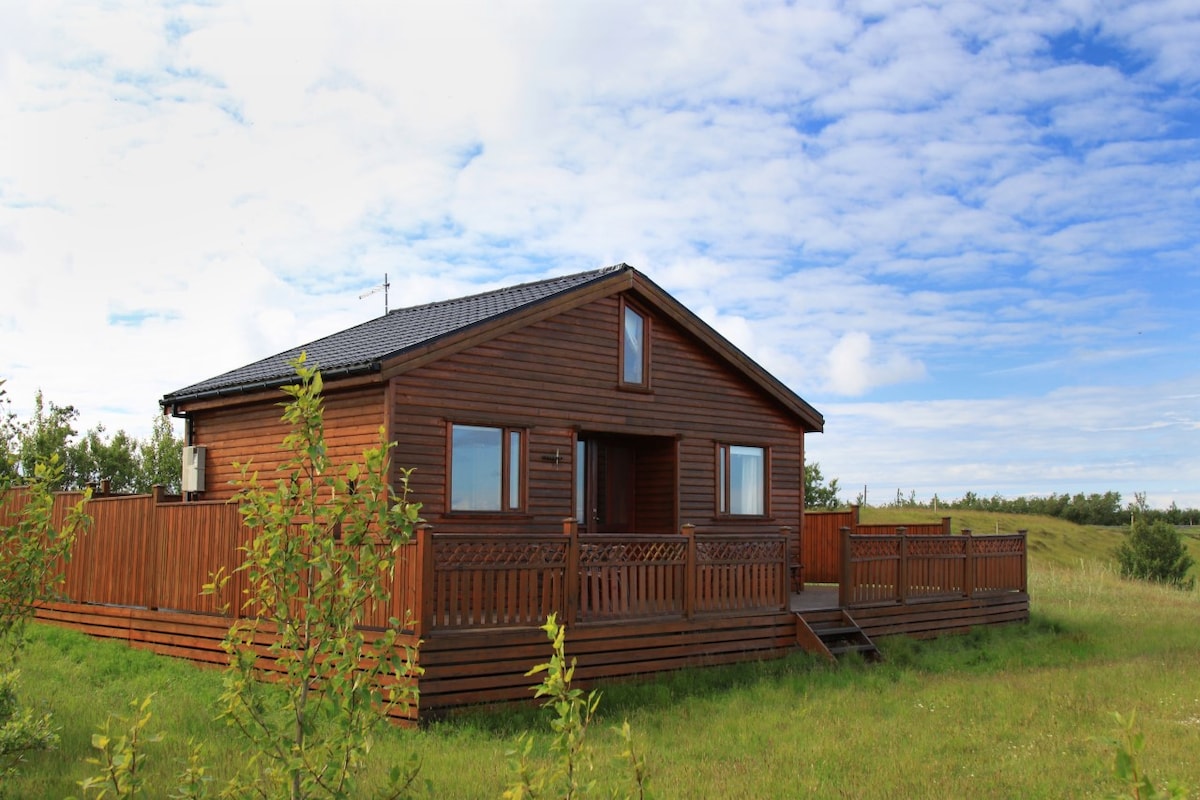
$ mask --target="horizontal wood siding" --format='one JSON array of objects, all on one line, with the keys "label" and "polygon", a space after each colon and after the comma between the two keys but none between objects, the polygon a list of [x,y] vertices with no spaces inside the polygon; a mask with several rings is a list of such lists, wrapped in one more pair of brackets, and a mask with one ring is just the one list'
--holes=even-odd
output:
[{"label": "horizontal wood siding", "polygon": [[927,602],[853,609],[850,613],[866,634],[872,638],[893,635],[905,635],[917,638],[928,638],[969,632],[974,627],[1028,621],[1030,616],[1029,597],[1024,591],[1005,594],[931,602]]},{"label": "horizontal wood siding", "polygon": [[[194,412],[192,425],[194,444],[207,447],[204,500],[225,500],[237,491],[232,482],[240,476],[233,463],[251,463],[263,480],[273,479],[282,455],[280,445],[290,428],[281,421],[282,408],[279,404],[287,399],[282,392],[272,400],[254,404]],[[359,459],[364,450],[378,445],[380,428],[384,421],[383,388],[376,386],[339,392],[332,386],[324,397],[326,443],[334,463],[345,463]]]},{"label": "horizontal wood siding", "polygon": [[[583,689],[594,685],[599,680],[646,675],[661,671],[779,657],[795,649],[795,616],[785,611],[768,614],[686,620],[577,624],[567,630],[567,654],[577,661],[575,685]],[[532,699],[531,685],[537,679],[524,676],[530,668],[547,660],[550,646],[543,631],[508,630],[441,633],[423,644],[418,658],[425,671],[420,680],[422,717],[435,716],[438,710],[468,704]]]},{"label": "horizontal wood siding", "polygon": [[[609,297],[576,308],[393,378],[395,464],[416,469],[413,479],[414,496],[425,504],[423,515],[441,532],[471,532],[486,523],[486,530],[557,533],[564,518],[573,515],[574,439],[577,431],[634,436],[678,438],[679,465],[670,464],[666,447],[639,452],[638,477],[648,481],[656,498],[667,480],[679,480],[677,520],[671,503],[641,512],[638,532],[668,531],[683,523],[695,524],[698,531],[760,532],[786,526],[799,529],[802,456],[800,423],[734,369],[715,359],[709,351],[665,318],[651,318],[650,392],[634,391],[618,387],[618,297]],[[447,422],[523,427],[529,431],[529,478],[527,514],[487,516],[446,514]],[[771,518],[717,519],[715,512],[715,442],[771,447]]]}]

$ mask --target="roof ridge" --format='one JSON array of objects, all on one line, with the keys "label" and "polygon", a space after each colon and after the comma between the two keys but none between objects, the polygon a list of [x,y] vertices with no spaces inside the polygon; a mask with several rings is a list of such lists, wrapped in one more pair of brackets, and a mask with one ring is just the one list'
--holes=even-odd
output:
[{"label": "roof ridge", "polygon": [[386,316],[472,301],[499,294],[512,293],[532,287],[554,283],[574,281],[584,276],[591,275],[594,279],[622,269],[633,269],[627,264],[622,262],[615,265],[563,275],[540,279],[519,284],[505,286],[469,295],[458,296],[400,308],[395,308],[388,311]]}]

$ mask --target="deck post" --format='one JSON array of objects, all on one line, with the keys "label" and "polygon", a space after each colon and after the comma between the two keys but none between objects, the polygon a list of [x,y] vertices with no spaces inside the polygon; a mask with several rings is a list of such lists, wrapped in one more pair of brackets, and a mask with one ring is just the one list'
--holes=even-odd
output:
[{"label": "deck post", "polygon": [[680,532],[687,540],[685,571],[685,578],[683,610],[685,619],[692,619],[695,613],[698,575],[697,550],[695,536],[695,524],[688,523],[681,526]]},{"label": "deck post", "polygon": [[1028,531],[1025,529],[1018,529],[1017,532],[1021,537],[1022,542],[1021,547],[1020,570],[1021,568],[1020,583],[1020,591],[1024,592],[1028,592],[1028,582],[1027,578],[1028,574],[1027,565],[1027,537]]},{"label": "deck post", "polygon": [[[853,594],[851,583],[853,571],[851,567],[851,528],[843,525],[840,529],[840,540],[841,558],[839,582],[839,607],[844,608],[850,607]],[[852,507],[855,511],[857,517],[857,507]]]},{"label": "deck post", "polygon": [[414,594],[416,607],[413,611],[415,632],[417,638],[426,638],[433,628],[435,565],[432,526],[427,524],[419,524],[416,530],[417,551],[416,549],[418,583],[417,590]]},{"label": "deck post", "polygon": [[165,494],[162,487],[157,484],[151,487],[150,496],[146,505],[147,551],[145,555],[145,570],[143,579],[146,589],[145,603],[148,610],[158,610],[163,591],[160,581],[159,558],[160,539],[158,506]]},{"label": "deck post", "polygon": [[967,600],[974,596],[974,590],[976,590],[976,559],[974,559],[974,534],[968,533],[965,537],[964,545],[966,550],[966,558],[962,564],[962,583],[966,592]]},{"label": "deck post", "polygon": [[953,534],[951,522],[951,517],[947,516],[942,517],[942,523],[943,535],[951,535]]},{"label": "deck post", "polygon": [[964,538],[964,574],[963,578],[964,588],[964,596],[969,599],[973,597],[975,588],[975,579],[976,567],[974,555],[973,536],[971,529],[963,529],[962,534]]},{"label": "deck post", "polygon": [[[780,579],[781,597],[783,601],[785,610],[790,604],[790,595],[793,582],[791,576],[792,572],[791,553],[791,526],[780,526],[780,533],[784,541],[784,555]],[[798,559],[794,566],[798,576],[800,567]],[[799,553],[798,547],[795,552]]]},{"label": "deck post", "polygon": [[580,548],[578,528],[578,521],[573,518],[565,518],[563,522],[563,534],[568,537],[568,542],[564,581],[564,622],[568,625],[574,625],[578,616],[580,587]]},{"label": "deck post", "polygon": [[908,578],[907,530],[906,526],[898,526],[895,531],[899,539],[898,544],[898,551],[899,557],[896,575],[896,600],[902,605],[906,603]]}]

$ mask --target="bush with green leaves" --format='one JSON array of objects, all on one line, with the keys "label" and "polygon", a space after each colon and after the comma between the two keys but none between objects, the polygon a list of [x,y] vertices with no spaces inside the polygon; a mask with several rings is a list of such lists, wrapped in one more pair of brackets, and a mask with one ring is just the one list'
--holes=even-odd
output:
[{"label": "bush with green leaves", "polygon": [[[99,755],[86,760],[99,769],[99,773],[79,782],[85,796],[101,800],[137,797],[141,792],[143,781],[142,768],[146,758],[142,748],[145,743],[162,741],[162,734],[149,734],[146,729],[152,715],[149,709],[152,699],[152,695],[141,700],[133,699],[130,704],[132,712],[129,717],[110,717],[105,723],[102,731],[92,735],[92,745]],[[114,720],[123,730],[113,731]]]},{"label": "bush with green leaves", "polygon": [[1134,520],[1127,538],[1115,549],[1122,577],[1157,582],[1184,589],[1192,589],[1196,580],[1187,574],[1195,562],[1187,550],[1181,534],[1174,526],[1164,520],[1156,520],[1151,524],[1140,518]]},{"label": "bush with green leaves", "polygon": [[1146,772],[1141,762],[1145,744],[1144,734],[1136,727],[1136,716],[1133,712],[1126,717],[1116,711],[1114,717],[1121,730],[1121,739],[1111,742],[1114,748],[1113,775],[1121,783],[1121,790],[1110,796],[1116,800],[1185,800],[1190,796],[1187,788],[1171,780],[1160,788]]},{"label": "bush with green leaves", "polygon": [[[303,354],[293,363],[299,382],[282,390],[289,396],[281,419],[291,427],[282,444],[285,455],[273,480],[263,480],[250,464],[240,465],[238,508],[251,535],[236,572],[244,573],[246,587],[240,610],[245,616],[233,624],[224,644],[231,657],[219,714],[246,738],[249,754],[244,768],[226,792],[232,796],[349,798],[361,796],[356,776],[371,745],[372,732],[395,706],[416,702],[413,651],[399,646],[398,633],[404,621],[395,618],[369,642],[360,626],[368,607],[387,607],[398,547],[409,541],[419,518],[420,505],[408,499],[408,472],[401,471],[400,491],[390,488],[390,445],[382,428],[379,445],[363,453],[362,463],[338,465],[331,461],[325,441],[321,375],[306,365]],[[394,768],[387,797],[405,796],[415,783],[418,765],[413,761]],[[220,593],[229,575],[215,575],[204,591]],[[271,667],[263,670],[261,657],[268,656]],[[263,633],[271,635],[270,645],[263,648]]]},{"label": "bush with green leaves", "polygon": [[[572,686],[576,664],[574,657],[568,662],[565,652],[566,626],[558,623],[556,614],[551,614],[542,628],[553,645],[550,661],[534,666],[526,675],[531,677],[545,672],[542,682],[534,687],[536,698],[544,698],[543,705],[554,712],[550,724],[554,736],[549,745],[549,763],[536,764],[534,757],[534,737],[528,731],[520,738],[520,749],[509,753],[516,758],[511,766],[515,779],[501,796],[506,800],[536,800],[540,798],[559,798],[569,800],[590,794],[597,783],[592,776],[594,767],[587,744],[587,735],[600,701],[600,693],[594,690],[585,694],[583,690]],[[630,785],[625,797],[645,800],[650,797],[645,757],[635,749],[630,726],[626,720],[619,730],[623,744],[621,756],[628,764]]]},{"label": "bush with green leaves", "polygon": [[[68,510],[61,525],[55,526],[53,488],[61,478],[61,468],[53,456],[49,463],[35,466],[30,484],[24,491],[24,503],[9,522],[0,525],[0,775],[13,769],[26,752],[54,747],[57,737],[49,716],[22,706],[18,697],[18,657],[24,645],[26,624],[34,616],[36,604],[54,598],[63,580],[63,565],[69,560],[75,537],[91,523],[85,511],[88,494]],[[6,479],[0,487],[0,508],[12,498]]]}]

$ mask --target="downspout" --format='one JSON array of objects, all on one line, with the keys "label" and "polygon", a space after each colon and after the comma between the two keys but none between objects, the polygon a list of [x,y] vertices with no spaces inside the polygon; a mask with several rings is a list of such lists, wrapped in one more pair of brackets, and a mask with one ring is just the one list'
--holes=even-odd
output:
[{"label": "downspout", "polygon": [[192,421],[192,417],[188,412],[179,410],[177,404],[172,404],[169,411],[171,417],[184,420],[184,442],[185,446],[190,446],[194,444],[194,437]]}]

